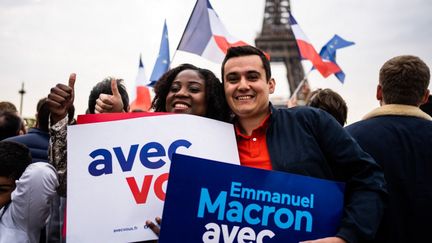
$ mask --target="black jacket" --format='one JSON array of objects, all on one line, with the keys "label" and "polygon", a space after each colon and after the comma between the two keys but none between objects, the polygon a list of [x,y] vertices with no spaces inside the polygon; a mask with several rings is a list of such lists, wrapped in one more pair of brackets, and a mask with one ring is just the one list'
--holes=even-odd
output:
[{"label": "black jacket", "polygon": [[27,134],[11,137],[4,140],[7,141],[12,141],[20,143],[26,145],[30,150],[32,157],[32,162],[48,162],[48,153],[49,137],[49,133],[41,130],[37,128],[30,128]]},{"label": "black jacket", "polygon": [[416,107],[393,105],[385,105],[366,115],[368,119],[352,124],[346,128],[358,142],[364,150],[370,154],[383,168],[385,177],[388,185],[389,199],[388,206],[385,211],[375,242],[384,243],[423,242],[428,241],[432,215],[432,118]]},{"label": "black jacket", "polygon": [[270,123],[266,134],[268,148],[273,169],[298,174],[319,178],[345,182],[346,186],[343,218],[337,235],[349,242],[359,242],[372,239],[376,232],[382,216],[386,194],[385,182],[382,170],[372,157],[365,153],[350,135],[326,112],[318,109],[307,107],[300,107],[289,109],[276,109],[271,107]]}]

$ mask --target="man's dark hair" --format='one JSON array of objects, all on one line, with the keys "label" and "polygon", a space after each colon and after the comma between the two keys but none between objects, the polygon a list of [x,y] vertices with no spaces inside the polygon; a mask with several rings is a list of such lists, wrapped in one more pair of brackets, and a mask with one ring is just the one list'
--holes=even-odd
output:
[{"label": "man's dark hair", "polygon": [[390,59],[381,67],[379,77],[379,82],[382,87],[382,93],[383,99],[386,104],[400,104],[417,106],[420,105],[430,82],[430,71],[427,65],[418,57],[409,55],[402,55]]},{"label": "man's dark hair", "polygon": [[346,103],[342,97],[337,93],[330,89],[318,89],[312,92],[311,92],[306,101],[306,105],[309,106],[319,108],[327,112],[331,115],[343,126],[346,122],[348,109]]},{"label": "man's dark hair", "polygon": [[[95,109],[96,101],[99,97],[100,94],[108,94],[112,95],[113,94],[111,88],[111,77],[107,77],[102,81],[96,84],[93,88],[89,96],[88,103],[88,111],[91,115],[95,113]],[[129,103],[129,97],[125,86],[123,83],[123,79],[116,79],[118,87],[119,92],[122,98],[123,105],[123,109],[124,111],[128,111]]]},{"label": "man's dark hair", "polygon": [[222,63],[221,68],[222,80],[224,83],[224,76],[225,72],[224,70],[226,62],[231,58],[236,57],[248,56],[253,55],[258,55],[260,58],[262,62],[266,75],[266,80],[269,81],[271,77],[271,74],[270,61],[262,51],[252,46],[238,46],[236,47],[230,47],[227,51],[227,53]]},{"label": "man's dark hair", "polygon": [[18,143],[10,141],[0,141],[0,176],[9,178],[15,180],[19,179],[25,170],[27,166],[31,163],[32,159],[31,156],[30,151],[25,145]]},{"label": "man's dark hair", "polygon": [[157,81],[154,87],[155,96],[152,102],[153,109],[157,112],[166,112],[166,99],[170,90],[172,84],[175,79],[179,73],[185,70],[192,70],[196,71],[205,82],[205,96],[207,108],[206,117],[222,121],[228,121],[230,116],[228,105],[227,105],[224,93],[223,86],[219,79],[210,70],[199,68],[191,64],[182,64],[164,73],[162,77]]},{"label": "man's dark hair", "polygon": [[38,127],[36,127],[40,129],[43,131],[48,132],[49,130],[49,119],[50,111],[47,102],[47,98],[41,98],[37,104],[37,110],[36,123]]},{"label": "man's dark hair", "polygon": [[19,135],[19,132],[22,125],[22,119],[14,112],[0,112],[0,140],[11,137]]}]

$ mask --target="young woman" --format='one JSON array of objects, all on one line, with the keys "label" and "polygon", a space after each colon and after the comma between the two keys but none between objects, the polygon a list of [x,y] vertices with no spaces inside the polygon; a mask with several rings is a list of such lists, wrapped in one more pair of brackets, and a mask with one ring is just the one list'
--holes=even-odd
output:
[{"label": "young woman", "polygon": [[[206,69],[199,68],[190,64],[182,64],[175,68],[168,71],[159,79],[154,88],[155,94],[152,104],[152,108],[157,112],[170,112],[197,115],[227,122],[230,121],[230,112],[224,94],[223,86],[214,73]],[[148,219],[145,224],[158,235],[160,230],[158,225]],[[161,222],[161,218],[157,217],[155,220],[159,226]]]},{"label": "young woman", "polygon": [[157,112],[171,112],[198,115],[222,121],[229,121],[230,116],[229,111],[224,94],[223,86],[217,77],[210,70],[199,68],[190,64],[183,64],[168,71],[159,79],[154,88],[155,94],[152,104],[152,108]]}]

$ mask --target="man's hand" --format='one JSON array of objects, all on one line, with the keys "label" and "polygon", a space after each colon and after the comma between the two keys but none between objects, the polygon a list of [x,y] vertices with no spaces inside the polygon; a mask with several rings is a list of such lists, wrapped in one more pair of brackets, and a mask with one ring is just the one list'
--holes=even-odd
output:
[{"label": "man's hand", "polygon": [[69,108],[73,105],[74,99],[74,86],[76,79],[76,74],[72,73],[69,78],[68,85],[62,84],[60,83],[51,89],[47,99],[48,106],[51,113],[51,124],[54,124],[66,117],[68,113]]},{"label": "man's hand", "polygon": [[341,238],[337,237],[329,237],[325,238],[314,240],[304,241],[298,243],[346,243],[346,241]]},{"label": "man's hand", "polygon": [[118,88],[117,81],[114,77],[111,80],[111,88],[113,95],[105,94],[100,94],[98,99],[96,101],[95,109],[95,113],[109,113],[120,112],[124,112],[123,108],[123,104],[121,94],[120,95]]}]

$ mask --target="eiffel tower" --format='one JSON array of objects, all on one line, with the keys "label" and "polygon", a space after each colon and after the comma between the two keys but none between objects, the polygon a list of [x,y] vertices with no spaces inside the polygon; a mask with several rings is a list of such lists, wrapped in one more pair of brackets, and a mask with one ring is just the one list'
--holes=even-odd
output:
[{"label": "eiffel tower", "polygon": [[265,5],[263,24],[261,32],[255,40],[256,47],[268,53],[271,57],[271,62],[282,62],[285,64],[287,72],[287,78],[290,89],[290,93],[292,94],[304,77],[304,73],[299,52],[294,35],[288,22],[290,11],[290,0],[266,0]]}]

